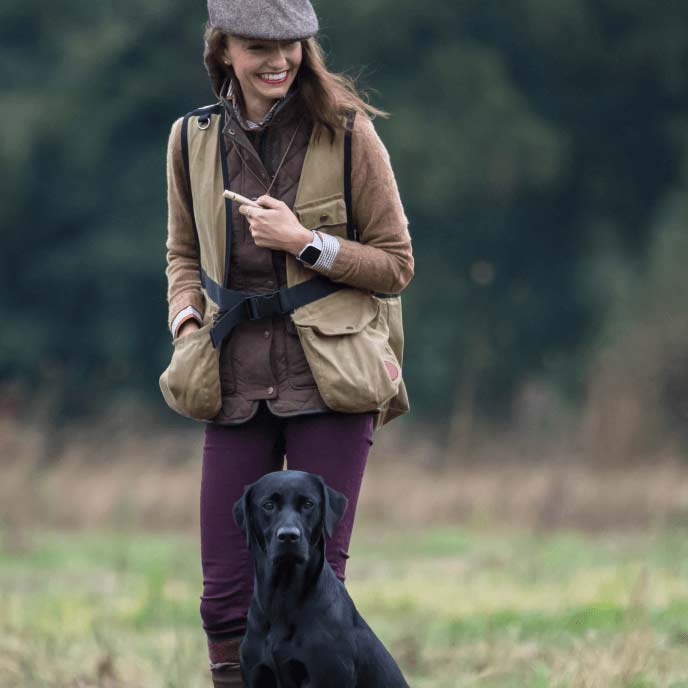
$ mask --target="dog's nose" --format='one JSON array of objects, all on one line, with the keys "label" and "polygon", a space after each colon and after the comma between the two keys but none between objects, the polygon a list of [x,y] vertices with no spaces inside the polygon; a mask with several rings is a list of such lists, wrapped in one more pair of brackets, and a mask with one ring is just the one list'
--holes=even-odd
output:
[{"label": "dog's nose", "polygon": [[301,535],[300,530],[295,527],[280,527],[277,532],[277,539],[282,542],[290,541],[291,542],[296,542],[300,539]]}]

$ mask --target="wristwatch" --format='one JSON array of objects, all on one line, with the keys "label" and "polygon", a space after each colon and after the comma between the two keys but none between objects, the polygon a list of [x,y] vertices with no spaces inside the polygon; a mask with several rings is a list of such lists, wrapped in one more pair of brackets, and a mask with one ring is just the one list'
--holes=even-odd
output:
[{"label": "wristwatch", "polygon": [[313,240],[304,247],[296,257],[303,263],[311,266],[315,264],[319,259],[323,249],[323,241],[318,232],[313,229]]}]

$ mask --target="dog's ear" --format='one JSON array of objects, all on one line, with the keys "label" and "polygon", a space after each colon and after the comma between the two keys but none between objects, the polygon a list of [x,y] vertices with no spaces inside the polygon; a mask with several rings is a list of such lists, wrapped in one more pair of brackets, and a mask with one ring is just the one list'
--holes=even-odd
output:
[{"label": "dog's ear", "polygon": [[323,527],[328,538],[331,538],[334,528],[346,511],[348,501],[345,495],[326,485],[322,477],[318,476],[323,495],[322,510]]},{"label": "dog's ear", "polygon": [[236,501],[233,507],[233,514],[236,522],[242,533],[246,536],[247,546],[250,548],[252,530],[251,511],[251,496],[253,485],[249,485],[245,487],[242,497]]}]

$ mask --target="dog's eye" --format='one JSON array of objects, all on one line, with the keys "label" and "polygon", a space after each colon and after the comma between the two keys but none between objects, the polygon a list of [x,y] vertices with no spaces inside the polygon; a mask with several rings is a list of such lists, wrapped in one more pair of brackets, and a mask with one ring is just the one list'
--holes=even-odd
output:
[{"label": "dog's eye", "polygon": [[303,507],[307,509],[313,508],[314,506],[314,502],[308,499],[303,503]]},{"label": "dog's eye", "polygon": [[263,504],[263,508],[267,510],[273,510],[274,508],[274,502],[270,500],[268,501],[267,501]]}]

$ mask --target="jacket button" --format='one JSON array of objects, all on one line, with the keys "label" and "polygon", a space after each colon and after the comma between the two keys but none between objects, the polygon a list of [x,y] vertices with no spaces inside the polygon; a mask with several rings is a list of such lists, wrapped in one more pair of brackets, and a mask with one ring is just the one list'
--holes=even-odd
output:
[{"label": "jacket button", "polygon": [[267,388],[267,392],[270,396],[271,395],[275,392],[274,387],[271,386]]},{"label": "jacket button", "polygon": [[264,336],[267,340],[270,336],[270,332],[269,330],[265,330],[264,332]]}]

